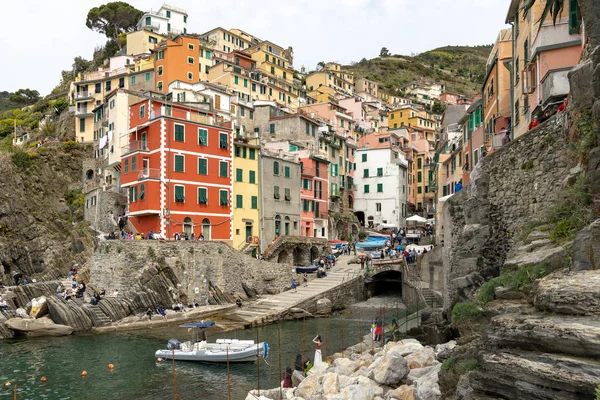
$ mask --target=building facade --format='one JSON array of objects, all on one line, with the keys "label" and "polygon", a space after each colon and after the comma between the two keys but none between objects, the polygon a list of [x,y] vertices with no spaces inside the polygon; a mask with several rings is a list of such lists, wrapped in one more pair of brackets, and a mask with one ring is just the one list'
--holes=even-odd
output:
[{"label": "building facade", "polygon": [[172,35],[187,34],[187,21],[188,15],[185,10],[165,4],[163,4],[158,11],[151,10],[144,13],[137,24],[137,30],[143,30],[143,29],[163,35]]},{"label": "building facade", "polygon": [[284,155],[283,152],[271,153],[263,149],[260,159],[261,187],[261,195],[262,239],[265,247],[279,237],[285,235],[301,236],[301,215],[300,184],[301,180],[300,163],[298,157],[293,155]]},{"label": "building facade", "polygon": [[401,149],[400,139],[396,133],[372,133],[362,138],[357,153],[357,168],[355,200],[354,211],[362,225],[373,228],[381,224],[391,224],[399,228],[405,225],[405,220],[407,213],[407,189],[408,163],[404,154]]},{"label": "building facade", "polygon": [[202,115],[192,110],[190,106],[184,106],[151,98],[130,106],[130,130],[128,146],[124,150],[121,164],[122,176],[122,187],[127,188],[129,199],[129,220],[139,232],[158,232],[170,238],[176,233],[203,235],[206,240],[222,240],[231,244],[233,224],[232,199],[232,180],[233,136],[229,124],[216,125],[212,115]]},{"label": "building facade", "polygon": [[233,193],[234,208],[233,209],[233,226],[234,224],[233,245],[234,249],[242,250],[247,244],[255,255],[260,243],[261,228],[260,189],[260,181],[261,175],[259,169],[260,148],[258,138],[250,138],[240,137],[234,139],[234,147],[233,168],[234,172]]}]

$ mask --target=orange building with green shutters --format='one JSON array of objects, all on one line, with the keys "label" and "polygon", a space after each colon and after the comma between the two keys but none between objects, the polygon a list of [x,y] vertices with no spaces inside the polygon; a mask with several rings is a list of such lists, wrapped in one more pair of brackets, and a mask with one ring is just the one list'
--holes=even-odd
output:
[{"label": "orange building with green shutters", "polygon": [[175,233],[193,233],[197,237],[203,235],[206,240],[219,240],[231,242],[232,236],[232,132],[229,123],[217,123],[213,115],[202,110],[149,98],[130,106],[129,125],[129,143],[122,151],[122,186],[128,190],[128,212],[130,221],[138,231],[147,235],[150,230],[172,239]]}]

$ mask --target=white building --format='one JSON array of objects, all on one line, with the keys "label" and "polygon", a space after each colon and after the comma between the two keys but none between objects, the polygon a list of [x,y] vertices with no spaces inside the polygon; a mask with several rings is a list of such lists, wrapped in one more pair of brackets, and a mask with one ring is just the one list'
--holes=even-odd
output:
[{"label": "white building", "polygon": [[376,227],[380,224],[392,224],[398,227],[404,226],[407,211],[408,177],[407,171],[408,165],[405,155],[394,143],[394,134],[377,135],[376,142],[369,140],[369,146],[358,149],[356,155],[357,169],[355,173],[355,183],[357,187],[355,193],[354,210],[359,220],[366,226]]},{"label": "white building", "polygon": [[188,15],[185,10],[165,4],[157,11],[150,10],[144,13],[137,24],[137,29],[140,30],[145,29],[162,35],[175,34],[187,34],[187,19]]}]

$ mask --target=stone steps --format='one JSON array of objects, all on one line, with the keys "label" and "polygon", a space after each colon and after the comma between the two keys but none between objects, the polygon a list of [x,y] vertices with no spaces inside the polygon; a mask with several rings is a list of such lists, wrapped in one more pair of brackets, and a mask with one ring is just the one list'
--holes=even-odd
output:
[{"label": "stone steps", "polygon": [[102,325],[109,324],[112,322],[100,308],[96,305],[88,305],[88,308],[95,317],[101,324]]}]

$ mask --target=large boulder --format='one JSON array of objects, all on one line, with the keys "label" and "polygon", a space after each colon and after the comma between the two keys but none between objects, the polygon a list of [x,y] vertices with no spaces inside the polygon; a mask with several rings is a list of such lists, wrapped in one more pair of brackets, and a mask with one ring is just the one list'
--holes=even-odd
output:
[{"label": "large boulder", "polygon": [[560,268],[564,262],[565,252],[564,248],[559,246],[551,249],[543,249],[532,252],[523,253],[519,253],[512,258],[505,261],[503,267],[506,270],[515,270],[527,265],[546,264],[552,269]]},{"label": "large boulder", "polygon": [[292,386],[294,387],[298,387],[299,385],[305,378],[303,374],[297,370],[294,370],[292,374]]},{"label": "large boulder", "polygon": [[334,360],[333,364],[334,370],[337,374],[342,375],[349,376],[356,371],[359,367],[358,362],[345,358],[340,358],[335,360]]},{"label": "large boulder", "polygon": [[317,301],[316,306],[316,310],[317,314],[322,315],[327,315],[331,313],[332,309],[332,301],[326,298],[322,298]]},{"label": "large boulder", "polygon": [[372,379],[376,381],[377,383],[389,386],[397,385],[409,372],[409,367],[407,361],[400,355],[396,353],[386,353],[384,356],[378,359],[369,367],[372,372]]},{"label": "large boulder", "polygon": [[358,385],[351,385],[341,389],[339,393],[329,398],[329,400],[353,400],[357,399],[366,400],[373,400],[375,396],[372,393],[369,387]]},{"label": "large boulder", "polygon": [[406,383],[410,385],[411,384],[412,384],[422,377],[430,373],[435,370],[435,371],[439,371],[439,369],[437,365],[433,365],[429,367],[421,368],[411,369],[409,373],[406,378]]},{"label": "large boulder", "polygon": [[432,368],[429,372],[420,377],[415,381],[413,385],[416,389],[415,388],[416,397],[420,400],[437,400],[441,398],[441,391],[438,383],[439,381],[438,375],[441,368],[441,363]]},{"label": "large boulder", "polygon": [[400,355],[404,357],[413,353],[421,351],[424,347],[419,343],[409,343],[403,344],[400,342],[397,343],[391,342],[386,345],[387,352],[391,353],[395,353]]},{"label": "large boulder", "polygon": [[30,318],[25,309],[21,308],[17,308],[15,311],[16,314],[19,318],[28,319]]},{"label": "large boulder", "polygon": [[334,373],[327,373],[321,377],[320,384],[319,393],[326,397],[329,397],[339,392],[340,390],[340,380],[338,374]]},{"label": "large boulder", "polygon": [[302,398],[309,399],[317,390],[319,386],[319,376],[315,374],[311,375],[309,374],[300,384],[295,391],[295,395]]},{"label": "large boulder", "polygon": [[386,400],[415,400],[414,393],[414,389],[410,386],[406,385],[402,385],[394,390],[387,393],[385,397]]},{"label": "large boulder", "polygon": [[65,336],[70,335],[73,331],[72,327],[63,325],[55,324],[52,320],[47,317],[37,319],[10,318],[3,323],[10,329],[19,334],[23,334],[29,336]]},{"label": "large boulder", "polygon": [[406,356],[405,359],[408,364],[410,369],[415,369],[429,367],[434,363],[435,359],[435,355],[434,351],[431,347],[427,346],[419,351]]},{"label": "large boulder", "polygon": [[436,345],[435,350],[435,354],[437,358],[441,355],[445,355],[452,351],[457,345],[456,340],[452,340],[446,343]]},{"label": "large boulder", "polygon": [[573,246],[573,271],[600,269],[600,219],[598,219],[584,229],[577,233]]},{"label": "large boulder", "polygon": [[579,315],[600,315],[600,273],[590,270],[584,271],[552,274],[536,282],[533,292],[533,301],[536,308],[541,311],[546,311],[564,314]]}]

